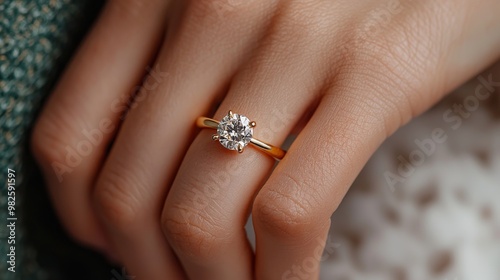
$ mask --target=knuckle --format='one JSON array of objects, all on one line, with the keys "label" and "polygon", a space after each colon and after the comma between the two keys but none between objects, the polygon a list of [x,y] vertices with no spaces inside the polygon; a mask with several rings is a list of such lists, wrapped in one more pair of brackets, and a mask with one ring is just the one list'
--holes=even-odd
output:
[{"label": "knuckle", "polygon": [[48,132],[39,121],[34,128],[31,138],[30,145],[32,152],[39,162],[43,163],[52,161],[60,158],[60,153],[58,152],[60,148],[60,141],[53,134]]},{"label": "knuckle", "polygon": [[288,25],[291,30],[291,34],[296,34],[295,31],[309,39],[313,39],[318,35],[325,35],[332,31],[332,23],[330,19],[333,13],[331,4],[320,3],[317,1],[290,1],[283,4],[278,16],[278,20],[282,19],[285,26]]},{"label": "knuckle", "polygon": [[137,198],[130,192],[130,188],[134,183],[134,182],[122,174],[107,172],[99,183],[94,194],[94,202],[99,212],[98,212],[105,224],[122,231],[129,230],[131,224],[135,223],[140,217],[139,212],[140,206]]},{"label": "knuckle", "polygon": [[[415,70],[419,70],[419,67],[414,67],[418,61],[414,61],[425,56],[428,61],[432,53],[437,49],[430,46],[434,41],[430,39],[433,32],[431,26],[422,26],[430,23],[429,19],[423,20],[421,19],[428,16],[420,15],[415,15],[415,10],[408,11],[404,7],[400,7],[396,10],[391,10],[382,7],[373,11],[364,19],[353,24],[348,30],[349,35],[346,37],[350,48],[349,57],[354,59],[358,66],[363,63],[369,66],[383,66],[383,70],[398,69],[401,74],[405,74],[410,71]],[[377,70],[377,68],[371,67],[365,67]]]},{"label": "knuckle", "polygon": [[254,202],[253,213],[253,220],[256,226],[261,228],[270,234],[280,238],[292,241],[297,240],[301,240],[318,230],[319,225],[318,220],[319,216],[313,214],[312,199],[302,196],[295,195],[302,192],[298,188],[304,189],[304,186],[299,185],[299,181],[295,179],[291,176],[282,174],[280,180],[287,185],[287,189],[294,191],[283,192],[278,189],[273,189],[269,188],[262,191],[258,194]]},{"label": "knuckle", "polygon": [[398,86],[406,92],[413,93],[423,81],[418,77],[430,77],[435,74],[446,50],[452,41],[452,37],[448,35],[447,28],[456,23],[457,19],[462,18],[464,13],[464,5],[457,5],[457,1],[448,0],[442,1],[420,1],[416,2],[396,0],[386,6],[382,6],[373,10],[362,20],[358,20],[348,28],[348,34],[345,38],[349,46],[348,52],[350,60],[350,67],[355,67],[364,71],[368,71],[375,75],[385,77],[384,83],[390,80],[399,81]]},{"label": "knuckle", "polygon": [[30,141],[30,146],[33,154],[40,164],[51,164],[54,162],[64,162],[64,149],[69,143],[68,133],[66,131],[65,126],[59,123],[58,118],[49,117],[45,113],[37,122],[33,130]]},{"label": "knuckle", "polygon": [[404,15],[395,14],[385,21],[392,20],[397,21],[401,24],[389,24],[385,22],[374,23],[370,20],[353,26],[345,44],[350,47],[345,50],[341,69],[338,74],[343,77],[339,80],[346,80],[345,78],[361,82],[370,88],[358,101],[365,105],[381,122],[384,126],[385,136],[389,135],[423,110],[425,105],[430,103],[435,96],[434,92],[428,90],[430,85],[436,82],[433,77],[438,77],[437,69],[441,63],[440,46],[434,42],[441,41],[433,35],[432,26],[423,26],[433,21],[423,20],[424,16],[410,15],[404,9]]},{"label": "knuckle", "polygon": [[161,219],[161,223],[164,234],[170,242],[170,245],[176,249],[177,253],[194,258],[201,259],[207,259],[224,252],[224,245],[227,245],[231,239],[230,232],[227,227],[214,217],[210,217],[207,212],[188,205],[179,203],[170,206],[166,206]]},{"label": "knuckle", "polygon": [[188,10],[189,15],[195,20],[202,22],[206,24],[213,22],[224,22],[224,24],[227,24],[227,20],[238,20],[242,18],[245,14],[249,13],[251,9],[249,6],[256,1],[234,0],[202,0],[198,1],[191,1]]},{"label": "knuckle", "polygon": [[222,254],[225,246],[229,244],[232,237],[230,218],[221,213],[217,204],[212,202],[218,195],[220,190],[216,181],[208,181],[195,177],[179,177],[177,184],[182,185],[178,192],[172,195],[172,200],[168,199],[164,207],[161,223],[164,233],[171,245],[179,254],[183,254],[192,258],[205,259],[216,254]]},{"label": "knuckle", "polygon": [[274,55],[281,53],[285,53],[289,56],[302,56],[320,52],[327,47],[325,42],[329,41],[333,29],[332,25],[330,11],[324,7],[329,5],[318,5],[317,1],[289,1],[282,4],[271,21],[271,26],[270,33],[265,36],[264,44],[272,48]]}]

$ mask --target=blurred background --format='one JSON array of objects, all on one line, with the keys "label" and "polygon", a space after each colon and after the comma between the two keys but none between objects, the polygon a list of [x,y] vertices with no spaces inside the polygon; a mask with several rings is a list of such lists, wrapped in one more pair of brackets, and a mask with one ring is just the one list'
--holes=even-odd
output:
[{"label": "blurred background", "polygon": [[[322,279],[355,280],[499,280],[500,276],[500,98],[499,88],[489,85],[486,80],[500,81],[500,62],[477,76],[443,100],[429,111],[402,128],[383,144],[364,169],[332,219],[332,227],[322,261]],[[102,5],[102,1],[88,0],[0,0],[0,181],[7,182],[7,168],[16,170],[16,273],[7,272],[8,237],[9,232],[3,224],[7,221],[7,183],[0,184],[0,280],[25,279],[99,279],[132,280],[120,267],[115,267],[93,252],[81,247],[70,240],[59,224],[49,202],[41,176],[27,148],[32,125],[44,100]],[[308,259],[301,264],[307,272]],[[482,95],[478,95],[477,87],[482,87]]]}]

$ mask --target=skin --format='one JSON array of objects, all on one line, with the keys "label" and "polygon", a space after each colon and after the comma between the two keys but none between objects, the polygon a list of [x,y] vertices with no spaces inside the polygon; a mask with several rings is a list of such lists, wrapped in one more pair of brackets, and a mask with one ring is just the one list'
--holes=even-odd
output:
[{"label": "skin", "polygon": [[[500,55],[500,2],[495,0],[391,1],[382,0],[346,1],[228,1],[220,0],[175,2],[148,0],[109,1],[47,102],[34,130],[32,142],[33,151],[43,170],[54,205],[64,226],[75,239],[124,264],[136,279],[316,279],[319,272],[318,252],[323,250],[332,215],[356,176],[377,147],[397,129],[441,99],[444,95],[495,61]],[[197,117],[202,115],[221,119],[230,109],[257,122],[254,137],[279,146],[293,130],[299,134],[284,158],[273,171],[274,160],[249,146],[240,154],[225,149],[211,138],[213,130],[197,130],[194,125]],[[244,227],[250,212],[255,226],[256,250],[252,250],[246,237]],[[307,258],[309,262],[307,269],[302,265]],[[127,101],[138,92],[134,102]]]}]

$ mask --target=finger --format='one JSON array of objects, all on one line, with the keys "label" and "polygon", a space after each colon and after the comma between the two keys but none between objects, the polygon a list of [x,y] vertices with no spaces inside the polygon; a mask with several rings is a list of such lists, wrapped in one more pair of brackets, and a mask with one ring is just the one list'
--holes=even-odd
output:
[{"label": "finger", "polygon": [[[172,25],[178,27],[169,35],[156,62],[156,67],[167,74],[154,90],[144,92],[136,102],[126,119],[100,176],[95,191],[95,201],[114,243],[131,273],[141,279],[162,279],[166,277],[179,278],[182,274],[160,228],[160,213],[169,188],[180,161],[193,137],[195,116],[210,110],[210,106],[215,103],[239,64],[258,35],[259,27],[248,22],[261,22],[262,10],[245,5],[227,11],[222,19],[207,2],[194,2],[186,7],[178,6],[183,17]],[[228,25],[225,20],[231,20],[232,24]],[[229,50],[224,46],[233,46]],[[240,32],[248,36],[240,36]]]},{"label": "finger", "polygon": [[47,181],[52,200],[62,222],[71,235],[81,242],[109,251],[109,246],[92,209],[90,198],[91,189],[109,144],[114,135],[121,115],[126,109],[128,99],[146,71],[147,63],[153,58],[158,42],[161,37],[166,5],[163,1],[141,1],[142,6],[130,6],[134,1],[109,1],[97,22],[66,71],[47,103],[36,126],[32,140],[34,153],[40,163]]},{"label": "finger", "polygon": [[[341,201],[350,185],[373,152],[393,131],[430,106],[447,92],[493,61],[499,54],[500,36],[494,32],[480,35],[472,29],[462,32],[455,28],[464,26],[461,21],[440,28],[441,32],[424,33],[414,37],[410,36],[428,14],[423,12],[435,9],[447,9],[445,13],[461,20],[475,18],[475,22],[466,22],[470,26],[493,26],[491,30],[500,29],[500,20],[494,18],[489,5],[471,14],[471,7],[448,5],[436,7],[433,1],[417,7],[418,14],[401,18],[393,31],[354,49],[335,79],[333,88],[327,92],[313,116],[257,196],[253,206],[253,219],[256,232],[256,267],[257,279],[318,279],[319,266],[331,215]],[[468,52],[467,57],[460,56],[460,64],[467,65],[467,69],[457,67],[457,54]],[[470,53],[471,44],[483,47],[484,52]],[[405,51],[400,53],[402,46],[406,46]],[[450,32],[456,35],[447,36]]]},{"label": "finger", "polygon": [[[162,220],[163,228],[168,239],[191,279],[253,279],[253,254],[244,230],[253,197],[275,163],[274,159],[250,146],[245,147],[242,154],[227,150],[211,138],[215,130],[204,130],[198,135],[185,156],[164,206]],[[263,46],[244,68],[237,74],[226,97],[214,117],[219,120],[227,114],[229,110],[246,115],[257,124],[254,130],[254,137],[278,145],[282,142],[317,98],[323,76],[319,70],[309,66],[316,64],[315,55],[321,43],[310,39],[315,35],[308,33],[290,33],[290,29],[277,28],[277,32],[263,40]],[[273,26],[285,24],[280,19],[275,19]]]}]

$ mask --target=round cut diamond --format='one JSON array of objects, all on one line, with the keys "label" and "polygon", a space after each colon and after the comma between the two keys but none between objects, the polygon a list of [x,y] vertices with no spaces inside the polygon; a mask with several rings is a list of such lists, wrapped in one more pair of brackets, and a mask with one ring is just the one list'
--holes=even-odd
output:
[{"label": "round cut diamond", "polygon": [[225,116],[220,122],[217,129],[218,139],[222,146],[228,149],[232,150],[236,150],[244,148],[250,141],[253,135],[253,129],[250,124],[250,120],[245,116],[237,114],[232,113]]}]

